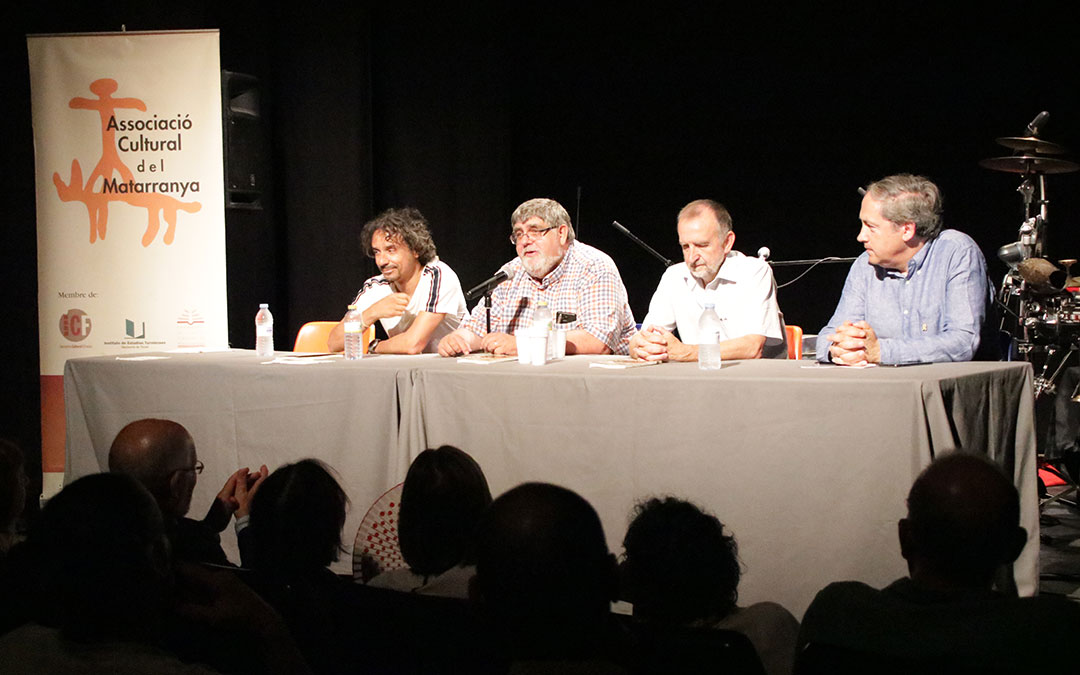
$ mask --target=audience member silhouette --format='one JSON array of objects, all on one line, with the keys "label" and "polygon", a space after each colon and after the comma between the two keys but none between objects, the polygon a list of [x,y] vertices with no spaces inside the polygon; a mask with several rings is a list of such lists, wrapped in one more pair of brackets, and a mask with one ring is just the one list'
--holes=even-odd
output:
[{"label": "audience member silhouette", "polygon": [[520,672],[620,672],[613,663],[610,604],[617,594],[615,558],[609,552],[597,512],[581,497],[568,489],[544,483],[525,483],[498,497],[481,518],[477,536],[477,574],[470,589],[502,650]]},{"label": "audience member silhouette", "polygon": [[1054,666],[1075,667],[1074,656],[1056,648],[1074,644],[1080,633],[1080,607],[1057,597],[1014,598],[993,590],[994,570],[1017,559],[1028,535],[1019,525],[1019,495],[1009,478],[994,464],[977,454],[953,453],[937,459],[916,479],[908,495],[908,516],[899,522],[900,547],[910,574],[879,591],[860,582],[835,582],[819,592],[804,616],[798,644],[814,646],[799,656],[797,671],[811,672],[821,653],[846,655],[858,663],[860,655],[897,665],[901,669],[947,669],[951,671],[1050,672]]},{"label": "audience member silhouette", "polygon": [[[175,582],[163,518],[152,495],[130,476],[98,473],[80,479],[67,486],[46,505],[22,550],[26,556],[21,572],[32,597],[31,621],[0,638],[0,662],[21,672],[48,673],[203,673],[209,669],[184,663],[163,647],[171,614]],[[307,671],[279,617],[227,571],[222,579],[197,570],[194,579],[186,577],[185,589],[199,598],[186,604],[183,611],[220,627],[244,627],[244,631],[232,633],[235,640],[245,640],[241,635],[258,636],[258,643],[244,647],[262,654],[274,651],[275,663],[254,658],[253,662],[277,672]]]},{"label": "audience member silhouette", "polygon": [[198,461],[194,440],[183,426],[173,421],[158,419],[141,419],[128,424],[118,433],[111,446],[109,456],[110,472],[130,475],[146,487],[154,497],[163,515],[175,558],[179,560],[229,564],[220,544],[219,532],[225,528],[234,511],[238,517],[246,516],[251,495],[267,473],[265,466],[251,474],[247,468],[236,471],[227,481],[203,520],[197,521],[185,517],[189,510],[198,475],[202,469],[202,463]]},{"label": "audience member silhouette", "polygon": [[327,568],[342,553],[341,530],[345,521],[348,498],[329,468],[319,460],[305,459],[295,463],[282,466],[268,476],[252,499],[249,527],[242,532],[242,538],[248,539],[241,550],[245,566],[286,576],[328,572]]},{"label": "audience member silhouette", "polygon": [[347,607],[346,590],[353,585],[327,568],[342,552],[341,533],[349,500],[328,466],[313,458],[279,467],[263,481],[252,500],[249,525],[238,534],[242,562],[254,572],[252,582],[264,598],[283,615],[300,647],[314,670],[318,672],[341,672],[353,662],[355,608]]},{"label": "audience member silhouette", "polygon": [[769,675],[791,674],[793,668],[798,622],[790,612],[776,603],[761,602],[742,608],[736,605],[741,572],[735,538],[724,533],[724,526],[716,517],[681,499],[669,497],[661,499],[651,499],[638,505],[623,542],[625,553],[623,565],[624,596],[632,602],[634,619],[655,624],[718,628],[741,632],[749,638]]},{"label": "audience member silhouette", "polygon": [[420,452],[410,467],[403,485],[398,522],[398,538],[403,558],[409,567],[382,573],[369,582],[370,586],[448,597],[468,598],[468,583],[475,573],[473,541],[477,521],[492,499],[486,479],[478,463],[465,452],[451,445]]},{"label": "audience member silhouette", "polygon": [[16,540],[16,526],[25,505],[28,479],[23,468],[23,455],[21,449],[14,443],[6,439],[0,439],[0,562],[4,559]]}]

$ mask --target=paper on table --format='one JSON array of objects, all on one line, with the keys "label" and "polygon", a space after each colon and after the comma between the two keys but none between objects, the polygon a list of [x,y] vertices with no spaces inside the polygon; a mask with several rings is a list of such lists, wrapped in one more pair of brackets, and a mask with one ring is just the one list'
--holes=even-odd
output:
[{"label": "paper on table", "polygon": [[802,365],[801,368],[829,368],[852,369],[864,369],[878,366],[878,364],[871,363],[867,363],[860,365],[844,365],[832,363],[825,363],[816,361],[809,365]]},{"label": "paper on table", "polygon": [[329,354],[315,357],[293,356],[279,356],[270,361],[263,362],[263,365],[270,364],[300,365],[307,365],[323,363],[329,363],[333,360],[337,360],[343,358],[343,354]]},{"label": "paper on table", "polygon": [[589,367],[613,369],[624,369],[658,365],[661,361],[649,361],[627,357],[617,358],[617,359],[602,361],[595,361],[590,363]]},{"label": "paper on table", "polygon": [[517,356],[509,355],[499,355],[485,352],[458,357],[456,362],[463,363],[468,363],[484,365],[501,362],[517,360]]}]

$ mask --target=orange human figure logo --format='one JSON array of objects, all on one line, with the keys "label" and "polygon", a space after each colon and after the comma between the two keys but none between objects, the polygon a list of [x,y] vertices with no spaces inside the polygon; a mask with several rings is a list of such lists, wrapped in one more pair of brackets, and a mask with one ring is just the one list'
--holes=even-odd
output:
[{"label": "orange human figure logo", "polygon": [[[178,210],[193,213],[201,210],[201,202],[183,202],[169,195],[155,192],[106,192],[106,183],[117,173],[125,184],[134,182],[134,174],[123,162],[119,154],[114,129],[109,127],[117,109],[134,109],[145,112],[146,104],[138,98],[115,98],[111,95],[118,90],[118,83],[114,79],[104,78],[91,82],[90,89],[98,98],[75,97],[68,103],[72,109],[98,110],[101,123],[102,156],[84,183],[80,164],[77,159],[72,161],[70,180],[66,185],[58,172],[53,174],[53,181],[60,199],[65,202],[80,201],[87,207],[90,229],[90,244],[106,236],[109,202],[116,201],[147,209],[147,228],[141,240],[143,246],[148,247],[156,237],[160,229],[160,217],[164,217],[168,226],[162,241],[167,245],[173,244]],[[101,178],[100,189],[95,190],[95,183]]]}]

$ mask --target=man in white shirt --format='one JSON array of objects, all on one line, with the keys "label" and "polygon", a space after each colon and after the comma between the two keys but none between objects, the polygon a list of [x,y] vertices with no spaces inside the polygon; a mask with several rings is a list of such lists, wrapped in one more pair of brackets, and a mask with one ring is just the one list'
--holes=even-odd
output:
[{"label": "man in white shirt", "polygon": [[[367,280],[353,302],[362,313],[362,321],[365,328],[379,320],[388,336],[385,340],[372,340],[368,353],[414,354],[437,351],[439,341],[457,328],[468,310],[458,277],[449,266],[438,259],[426,219],[415,208],[389,209],[364,226],[361,237],[366,253],[374,258],[381,274]],[[344,347],[344,317],[331,332],[328,341],[329,351],[342,351]]]},{"label": "man in white shirt", "polygon": [[765,261],[732,250],[735,239],[730,215],[723,205],[711,200],[697,200],[685,206],[678,215],[677,230],[685,262],[670,266],[662,277],[639,332],[630,339],[630,355],[647,360],[693,361],[698,359],[698,322],[707,303],[713,304],[723,326],[720,344],[722,359],[786,358],[785,336],[776,299],[776,289],[771,269]]}]

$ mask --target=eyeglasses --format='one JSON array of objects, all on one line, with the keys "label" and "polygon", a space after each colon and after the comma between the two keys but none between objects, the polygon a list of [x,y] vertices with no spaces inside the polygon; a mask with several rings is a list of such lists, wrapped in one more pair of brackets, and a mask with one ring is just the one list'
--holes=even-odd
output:
[{"label": "eyeglasses", "polygon": [[204,466],[203,462],[196,460],[194,467],[176,469],[171,473],[184,472],[193,472],[198,475],[202,473]]},{"label": "eyeglasses", "polygon": [[532,241],[541,238],[549,231],[558,228],[554,225],[543,228],[530,228],[522,230],[516,229],[512,232],[509,238],[512,244],[516,246],[521,240]]}]

